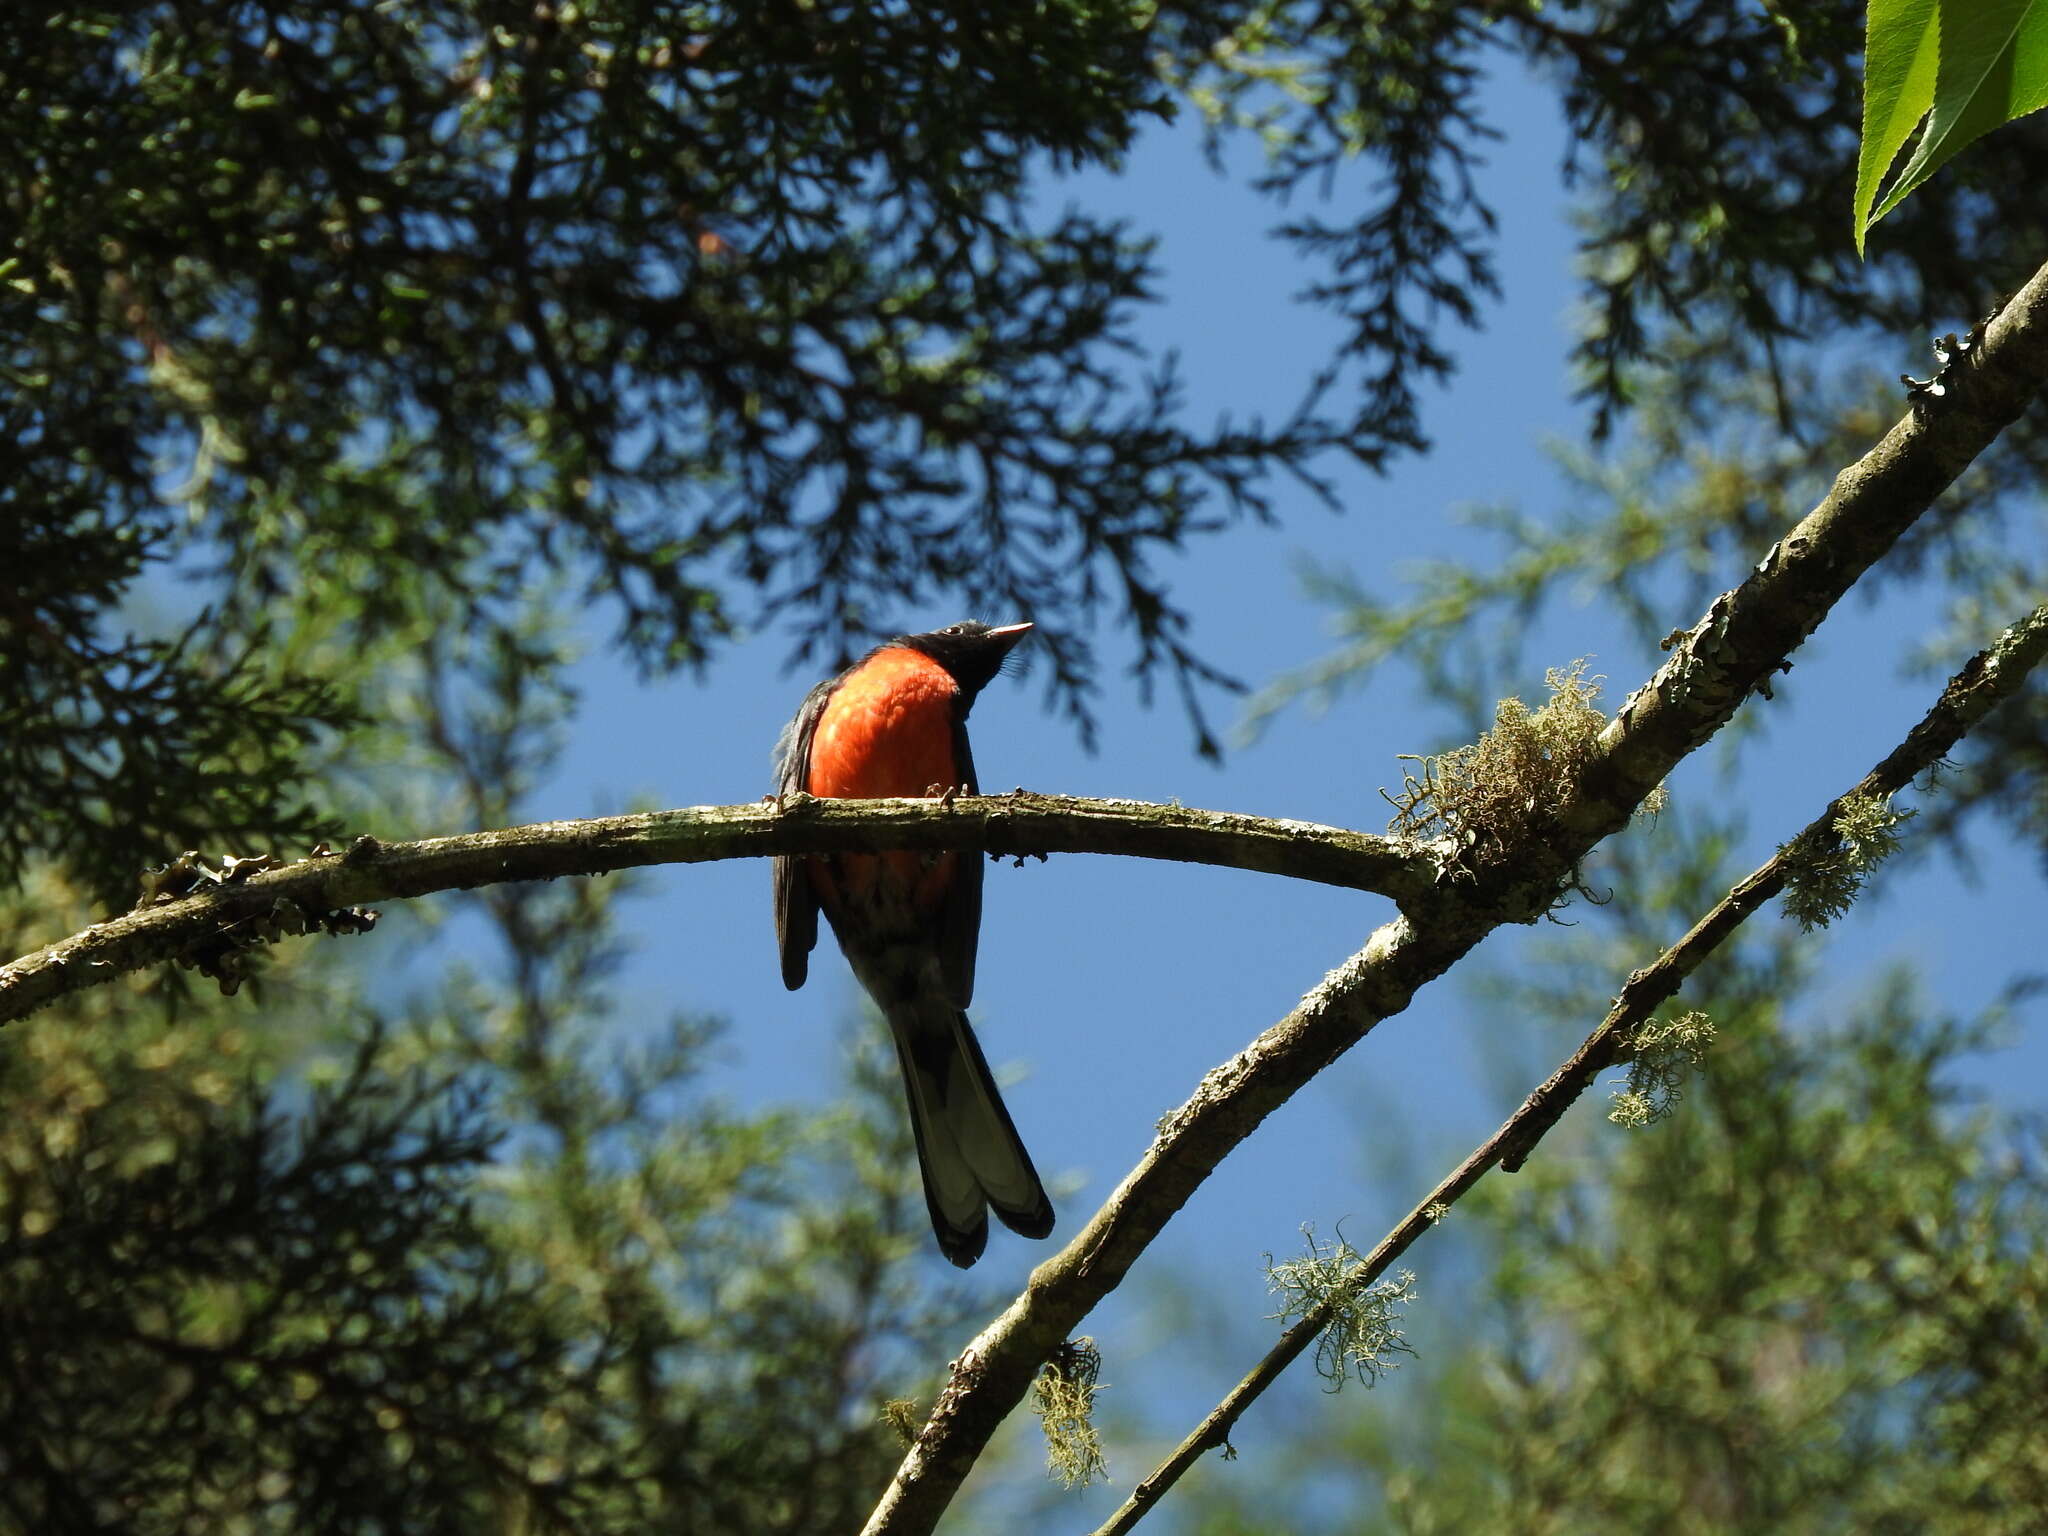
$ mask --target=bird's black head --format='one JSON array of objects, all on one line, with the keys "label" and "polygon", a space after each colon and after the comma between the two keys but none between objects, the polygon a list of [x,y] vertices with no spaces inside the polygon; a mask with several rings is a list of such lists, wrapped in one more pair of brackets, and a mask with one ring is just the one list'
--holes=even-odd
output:
[{"label": "bird's black head", "polygon": [[959,684],[964,695],[970,700],[997,674],[1012,647],[1034,628],[1030,621],[994,627],[969,619],[928,633],[904,636],[892,643],[916,649],[940,662]]}]

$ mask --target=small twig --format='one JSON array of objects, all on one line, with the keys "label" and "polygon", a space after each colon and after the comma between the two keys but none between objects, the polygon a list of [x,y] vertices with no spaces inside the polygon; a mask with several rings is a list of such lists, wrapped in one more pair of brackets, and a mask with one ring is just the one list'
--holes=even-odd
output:
[{"label": "small twig", "polygon": [[1496,1164],[1513,1173],[1600,1073],[1625,1055],[1635,1032],[1744,921],[1783,888],[1799,843],[1829,836],[1845,801],[1860,795],[1890,796],[1934,764],[1997,704],[2012,695],[2048,650],[2048,606],[2044,604],[1969,661],[1905,740],[1777,854],[1745,878],[1649,967],[1633,973],[1600,1025],[1500,1128],[1432,1189],[1346,1276],[1343,1288],[1298,1320],[1093,1535],[1123,1536],[1206,1451],[1223,1446],[1240,1415],[1321,1333],[1341,1307],[1369,1287]]}]

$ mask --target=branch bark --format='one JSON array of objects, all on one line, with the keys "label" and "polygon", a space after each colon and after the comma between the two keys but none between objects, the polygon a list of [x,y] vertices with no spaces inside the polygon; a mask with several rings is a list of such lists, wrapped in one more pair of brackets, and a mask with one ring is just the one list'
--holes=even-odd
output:
[{"label": "branch bark", "polygon": [[1290,1095],[1505,921],[1534,921],[1568,888],[1576,865],[1602,838],[1618,829],[1681,759],[1725,725],[1745,698],[1762,687],[1839,599],[1979,453],[2048,386],[2048,267],[2043,267],[1942,373],[1939,398],[1922,396],[1877,446],[1838,476],[1827,498],[1775,545],[1739,588],[1724,594],[1690,630],[1671,636],[1671,658],[1627,700],[1600,736],[1594,758],[1573,789],[1494,841],[1482,870],[1443,884],[1377,931],[1363,948],[1243,1051],[1208,1075],[1089,1224],[1058,1254],[1035,1269],[1026,1288],[959,1356],[950,1381],[864,1529],[865,1536],[919,1536],[932,1530],[998,1425],[1028,1390],[1037,1368],[1123,1276],[1144,1248],[1225,1155]]},{"label": "branch bark", "polygon": [[1901,743],[1773,857],[1741,881],[1650,966],[1633,972],[1602,1022],[1558,1069],[1486,1140],[1430,1191],[1346,1276],[1341,1290],[1288,1328],[1269,1351],[1093,1535],[1124,1536],[1206,1451],[1223,1446],[1242,1413],[1308,1348],[1342,1307],[1364,1292],[1496,1164],[1513,1173],[1601,1072],[1627,1057],[1635,1030],[1677,993],[1684,979],[1786,884],[1795,846],[1806,840],[1829,838],[1847,800],[1856,795],[1891,796],[1947,753],[1996,705],[2015,694],[2028,674],[2048,653],[2048,604],[2037,608],[1952,677],[1937,702]]},{"label": "branch bark", "polygon": [[974,850],[1018,858],[1064,852],[1120,854],[1244,869],[1377,893],[1404,902],[1419,899],[1436,874],[1428,852],[1404,841],[1309,823],[1131,801],[1016,793],[942,800],[822,800],[800,795],[779,809],[774,803],[689,809],[541,824],[412,842],[359,838],[345,851],[258,873],[99,923],[0,968],[0,1025],[118,975],[189,954],[246,923],[280,911],[311,914],[502,882],[594,874],[634,867],[783,854],[881,850]]}]

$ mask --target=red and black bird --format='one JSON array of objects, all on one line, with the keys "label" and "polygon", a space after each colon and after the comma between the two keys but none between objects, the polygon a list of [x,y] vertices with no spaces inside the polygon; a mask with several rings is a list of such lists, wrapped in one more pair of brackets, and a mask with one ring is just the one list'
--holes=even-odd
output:
[{"label": "red and black bird", "polygon": [[[903,1074],[928,1205],[941,1252],[958,1267],[970,1266],[985,1248],[988,1206],[1014,1231],[1035,1239],[1050,1234],[1054,1212],[995,1084],[964,1010],[971,1000],[980,918],[984,860],[980,853],[891,853],[776,858],[774,892],[783,980],[792,991],[804,983],[822,908],[856,977],[889,1021]],[[809,693],[777,747],[777,791],[827,797],[917,797],[943,788],[978,793],[965,722],[975,699],[1032,624],[995,627],[967,620],[932,632],[893,638]]]}]

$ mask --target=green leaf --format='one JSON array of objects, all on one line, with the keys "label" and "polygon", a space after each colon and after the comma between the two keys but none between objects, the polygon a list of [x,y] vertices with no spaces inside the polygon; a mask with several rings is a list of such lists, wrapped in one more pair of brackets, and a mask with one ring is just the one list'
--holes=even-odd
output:
[{"label": "green leaf", "polygon": [[1933,105],[1939,35],[1935,0],[1871,0],[1866,17],[1865,89],[1861,147],[1854,201],[1854,222],[1859,256],[1880,180],[1913,129]]},{"label": "green leaf", "polygon": [[[2048,104],[2048,0],[1937,0],[1931,31],[1938,55],[1931,114],[1915,152],[1867,223],[1859,220],[1859,249],[1862,234],[1968,144],[1993,129]],[[1908,101],[1902,90],[1885,125],[1888,131]],[[1867,137],[1871,116],[1867,82],[1865,159],[1877,153]],[[1864,171],[1859,165],[1858,208],[1862,207]],[[1871,27],[1875,33],[1877,6],[1873,4]]]}]

